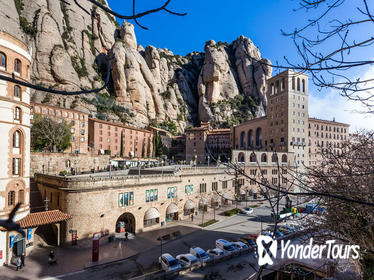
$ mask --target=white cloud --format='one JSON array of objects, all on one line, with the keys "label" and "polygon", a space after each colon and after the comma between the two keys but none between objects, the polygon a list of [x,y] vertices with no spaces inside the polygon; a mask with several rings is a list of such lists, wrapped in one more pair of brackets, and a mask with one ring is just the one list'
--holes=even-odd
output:
[{"label": "white cloud", "polygon": [[[358,113],[367,110],[360,102],[348,100],[348,99],[341,96],[338,91],[332,90],[325,92],[313,92],[309,93],[309,116],[327,120],[331,120],[335,117],[336,121],[350,124],[350,132],[353,132],[359,129],[369,129],[374,130],[374,114],[366,114]],[[369,79],[374,77],[374,67],[370,67],[362,76],[362,80]]]}]

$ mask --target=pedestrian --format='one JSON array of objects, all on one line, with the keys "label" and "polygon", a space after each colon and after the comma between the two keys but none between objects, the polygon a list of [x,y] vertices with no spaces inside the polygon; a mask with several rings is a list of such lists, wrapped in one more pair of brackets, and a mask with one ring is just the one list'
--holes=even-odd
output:
[{"label": "pedestrian", "polygon": [[194,215],[192,213],[191,218],[192,223],[194,219]]},{"label": "pedestrian", "polygon": [[17,271],[22,268],[22,262],[20,258],[18,258],[16,262],[16,267],[17,265],[16,271]]},{"label": "pedestrian", "polygon": [[128,240],[128,232],[126,230],[125,235],[126,240]]},{"label": "pedestrian", "polygon": [[20,260],[21,258],[21,267],[24,267],[25,265],[25,255],[24,251],[21,255]]},{"label": "pedestrian", "polygon": [[53,250],[51,250],[48,256],[48,261],[49,265],[56,264],[57,264],[57,259],[56,261],[55,255]]}]

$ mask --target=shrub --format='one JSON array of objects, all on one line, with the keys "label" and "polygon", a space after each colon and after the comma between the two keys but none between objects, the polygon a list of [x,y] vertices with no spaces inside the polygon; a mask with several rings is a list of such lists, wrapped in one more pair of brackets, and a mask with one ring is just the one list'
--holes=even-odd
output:
[{"label": "shrub", "polygon": [[233,208],[235,209],[228,210],[224,212],[224,215],[227,216],[232,216],[237,214],[241,212],[241,209],[237,208]]},{"label": "shrub", "polygon": [[199,226],[204,227],[206,227],[219,221],[217,220],[211,219],[213,220],[210,220],[201,224],[199,224]]}]

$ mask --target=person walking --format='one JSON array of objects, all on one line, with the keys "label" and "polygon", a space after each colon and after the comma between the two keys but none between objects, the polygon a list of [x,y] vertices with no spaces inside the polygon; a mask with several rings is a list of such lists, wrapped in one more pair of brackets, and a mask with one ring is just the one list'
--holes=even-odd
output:
[{"label": "person walking", "polygon": [[126,230],[125,235],[126,240],[128,240],[128,232]]},{"label": "person walking", "polygon": [[16,267],[17,265],[16,271],[17,271],[22,268],[22,262],[20,258],[18,258],[16,262]]},{"label": "person walking", "polygon": [[192,223],[194,220],[194,215],[192,213],[191,218]]},{"label": "person walking", "polygon": [[20,258],[21,260],[21,267],[24,267],[25,265],[25,253],[22,253]]}]

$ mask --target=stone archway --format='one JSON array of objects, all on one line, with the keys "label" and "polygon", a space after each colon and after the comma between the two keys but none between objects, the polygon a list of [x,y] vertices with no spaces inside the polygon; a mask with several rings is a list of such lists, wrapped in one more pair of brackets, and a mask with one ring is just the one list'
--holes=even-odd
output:
[{"label": "stone archway", "polygon": [[178,214],[179,210],[177,205],[174,203],[172,203],[167,207],[166,212],[166,222],[178,221]]},{"label": "stone archway", "polygon": [[135,233],[136,228],[135,217],[132,213],[128,212],[126,212],[122,214],[117,220],[115,227],[116,232],[122,232],[126,231],[128,232]]},{"label": "stone archway", "polygon": [[25,239],[21,234],[17,234],[14,239],[13,245],[12,248],[12,263],[13,263],[15,259],[21,256],[25,249]]},{"label": "stone archway", "polygon": [[35,236],[38,236],[38,241],[35,241],[42,244],[44,243],[51,246],[57,246],[58,244],[58,227],[54,224],[48,224],[44,225],[39,225],[35,232]]}]

